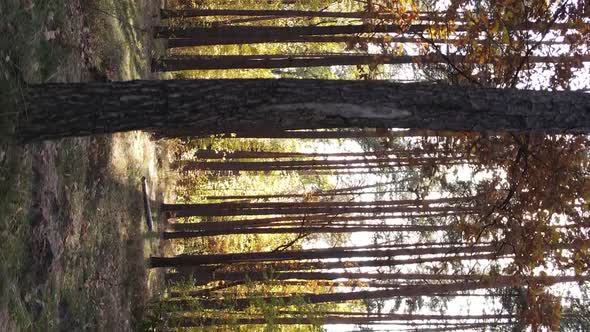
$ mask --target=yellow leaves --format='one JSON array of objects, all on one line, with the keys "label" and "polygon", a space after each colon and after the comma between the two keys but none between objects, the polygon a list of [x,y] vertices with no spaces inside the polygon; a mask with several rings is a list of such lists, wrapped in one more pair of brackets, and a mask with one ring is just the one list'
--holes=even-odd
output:
[{"label": "yellow leaves", "polygon": [[307,192],[303,194],[303,201],[306,202],[317,202],[319,201],[319,197],[313,192]]},{"label": "yellow leaves", "polygon": [[502,32],[501,39],[503,44],[510,44],[510,34],[506,26],[504,26]]},{"label": "yellow leaves", "polygon": [[486,14],[480,14],[477,16],[477,20],[481,23],[480,24],[485,26],[489,25],[489,20]]},{"label": "yellow leaves", "polygon": [[556,230],[552,228],[549,232],[549,242],[552,243],[557,243],[559,242],[561,238],[561,234]]},{"label": "yellow leaves", "polygon": [[495,20],[488,31],[492,34],[497,34],[500,28],[500,22],[497,20]]},{"label": "yellow leaves", "polygon": [[478,57],[478,64],[482,65],[482,64],[486,63],[486,55],[484,53],[480,53]]}]

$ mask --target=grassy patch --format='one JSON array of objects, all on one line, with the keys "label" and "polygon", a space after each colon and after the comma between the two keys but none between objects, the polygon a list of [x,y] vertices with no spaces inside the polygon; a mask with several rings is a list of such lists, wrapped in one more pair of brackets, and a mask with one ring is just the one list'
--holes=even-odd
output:
[{"label": "grassy patch", "polygon": [[[151,15],[152,2],[137,0],[122,1],[100,0],[91,1],[47,0],[7,0],[0,3],[0,133],[0,330],[70,331],[87,330],[132,331],[141,319],[149,293],[145,257],[158,248],[158,239],[151,238],[146,241],[139,183],[141,176],[147,176],[151,184],[158,186],[156,148],[147,136],[134,133],[122,135],[68,139],[50,143],[24,146],[16,144],[12,134],[18,121],[27,116],[23,100],[26,83],[41,83],[49,81],[76,81],[84,78],[95,79],[91,71],[106,73],[109,79],[128,79],[145,77],[148,72],[148,36],[137,25],[150,23],[142,17]],[[162,198],[157,186],[155,199]]]}]

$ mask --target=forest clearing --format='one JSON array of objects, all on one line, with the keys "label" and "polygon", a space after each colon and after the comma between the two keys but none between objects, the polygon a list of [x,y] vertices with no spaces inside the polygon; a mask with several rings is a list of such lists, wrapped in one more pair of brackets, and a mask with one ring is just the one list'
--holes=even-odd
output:
[{"label": "forest clearing", "polygon": [[0,5],[0,331],[590,331],[590,214],[589,142],[590,122],[590,5],[585,1],[519,1],[307,0],[161,0],[5,0]]}]

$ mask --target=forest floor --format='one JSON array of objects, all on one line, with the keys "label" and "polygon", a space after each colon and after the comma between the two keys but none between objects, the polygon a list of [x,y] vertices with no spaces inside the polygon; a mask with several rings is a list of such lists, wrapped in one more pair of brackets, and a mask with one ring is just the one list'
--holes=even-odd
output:
[{"label": "forest floor", "polygon": [[145,0],[2,0],[0,4],[0,149],[0,331],[65,331],[98,330],[124,331],[140,329],[146,304],[161,286],[159,275],[146,269],[146,258],[162,249],[158,237],[147,232],[142,202],[141,177],[146,176],[156,220],[158,203],[166,199],[168,151],[168,145],[150,140],[148,133],[136,132],[18,145],[11,134],[20,119],[26,117],[26,106],[21,98],[25,83],[66,82],[150,78],[149,66],[151,54],[158,50],[151,37],[151,27],[158,19],[158,2]]}]

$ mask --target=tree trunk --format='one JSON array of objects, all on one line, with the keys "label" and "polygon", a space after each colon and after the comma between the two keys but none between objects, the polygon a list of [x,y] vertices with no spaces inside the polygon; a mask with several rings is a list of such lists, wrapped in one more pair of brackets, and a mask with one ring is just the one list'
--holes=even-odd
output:
[{"label": "tree trunk", "polygon": [[[333,225],[337,226],[356,225],[383,225],[385,219],[429,218],[437,217],[454,216],[458,215],[458,212],[441,212],[439,213],[416,213],[397,215],[381,215],[377,216],[371,215],[350,216],[328,215],[320,215],[308,216],[304,215],[296,216],[289,216],[262,218],[256,218],[233,220],[171,223],[167,226],[167,230],[178,231],[222,230],[234,228],[277,227],[286,226],[319,225]],[[421,226],[415,225],[418,227],[447,227],[450,225]],[[400,227],[407,225],[396,225]],[[460,214],[465,215],[465,213]]]},{"label": "tree trunk", "polygon": [[[297,297],[297,301],[302,301],[308,304],[329,303],[341,303],[356,300],[379,299],[408,296],[429,296],[440,293],[452,293],[462,291],[499,288],[519,286],[527,284],[527,279],[516,277],[500,279],[489,278],[489,280],[481,281],[455,282],[446,284],[426,285],[409,285],[394,289],[372,290],[337,293],[319,294],[306,293]],[[289,296],[276,296],[255,299],[247,298],[235,299],[230,302],[234,309],[246,309],[251,303],[262,301],[268,303],[276,303],[276,301],[285,301],[282,303],[288,304],[293,303],[295,297]],[[205,308],[219,308],[225,305],[223,301],[212,299],[210,300],[181,300],[167,301],[171,304],[175,304],[180,308],[186,307],[190,308],[197,304]],[[530,278],[543,285],[550,286],[558,283],[571,282],[578,282],[587,278],[571,276],[558,276],[560,277],[534,278]]]},{"label": "tree trunk", "polygon": [[296,206],[280,208],[265,208],[255,209],[236,206],[227,208],[213,209],[206,204],[167,204],[162,206],[163,210],[168,212],[168,216],[180,217],[203,216],[242,216],[283,215],[302,214],[306,215],[315,214],[339,214],[364,213],[378,216],[379,214],[429,212],[459,212],[472,213],[480,210],[473,207],[457,207],[453,206],[437,207],[391,206],[393,205],[373,206],[363,206],[359,205],[353,206]]},{"label": "tree trunk", "polygon": [[[275,38],[270,42],[275,43],[345,43],[349,44],[358,43],[371,43],[375,44],[400,42],[411,42],[418,43],[423,41],[415,37],[414,38],[402,37],[395,37],[386,39],[382,37],[360,37],[355,35],[349,36],[313,36],[293,36],[282,38]],[[269,38],[265,37],[250,37],[246,38],[240,37],[237,38],[230,35],[218,38],[205,38],[205,39],[186,37],[182,38],[168,38],[166,44],[167,48],[202,46],[219,45],[252,44],[269,43]],[[440,41],[438,38],[434,40]]]},{"label": "tree trunk", "polygon": [[384,81],[300,80],[252,79],[248,80],[189,80],[69,83],[51,83],[31,86],[26,90],[27,115],[18,129],[17,134],[21,140],[28,141],[109,133],[141,129],[147,130],[189,128],[200,134],[209,134],[258,130],[283,130],[368,127],[379,128],[402,128],[463,131],[510,131],[560,133],[590,133],[590,95],[585,93],[532,91],[459,87],[418,83],[414,84],[401,84]]},{"label": "tree trunk", "polygon": [[[285,139],[341,139],[368,138],[372,137],[385,138],[414,137],[437,136],[445,136],[458,133],[452,132],[441,132],[437,131],[416,129],[412,130],[397,130],[393,131],[380,128],[375,129],[345,130],[342,129],[336,130],[316,130],[294,131],[281,131],[267,130],[263,132],[257,131],[249,131],[245,130],[238,133],[220,133],[219,136],[223,138],[262,138]],[[202,135],[190,129],[169,130],[163,129],[155,133],[156,138],[175,137],[209,138],[209,135]]]},{"label": "tree trunk", "polygon": [[325,197],[348,196],[354,196],[362,194],[365,195],[381,195],[397,193],[408,193],[411,191],[399,189],[401,190],[368,191],[360,192],[337,192],[333,193],[315,192],[311,192],[300,194],[281,194],[259,195],[218,195],[220,196],[213,195],[204,197],[208,200],[224,200],[228,201],[237,200],[255,200],[288,199],[296,199],[303,200],[307,197]]},{"label": "tree trunk", "polygon": [[[389,35],[381,37],[368,37],[356,35],[335,36],[333,35],[328,36],[304,35],[302,36],[292,36],[281,38],[274,38],[269,41],[269,37],[238,37],[226,36],[218,38],[192,38],[188,37],[180,38],[168,38],[166,44],[166,48],[189,47],[219,45],[249,44],[272,43],[344,43],[349,45],[362,44],[373,44],[377,45],[399,43],[421,44],[425,42],[421,37],[411,37],[393,36]],[[450,45],[460,45],[461,41],[456,38],[447,39],[441,38],[427,38],[430,43]],[[566,42],[556,41],[539,41],[539,45],[549,45],[554,46],[567,44]],[[483,45],[490,42],[488,39],[477,40],[477,44]]]},{"label": "tree trunk", "polygon": [[169,282],[196,281],[199,279],[192,278],[194,274],[212,273],[216,271],[222,272],[227,271],[227,268],[253,272],[264,271],[282,272],[285,271],[308,271],[311,269],[319,270],[346,269],[390,267],[414,264],[451,262],[460,262],[466,260],[473,260],[477,259],[486,260],[493,260],[501,258],[508,258],[513,257],[504,250],[504,252],[464,255],[452,255],[433,257],[420,258],[398,259],[365,260],[361,261],[311,262],[274,262],[261,264],[260,262],[248,263],[241,263],[230,265],[222,265],[192,266],[189,271],[195,272],[186,272],[166,273],[166,280]]},{"label": "tree trunk", "polygon": [[[446,280],[465,281],[484,280],[490,277],[483,275],[454,275],[432,274],[402,273],[349,272],[279,272],[265,271],[263,272],[217,272],[210,274],[202,274],[196,273],[192,275],[194,279],[207,282],[224,280],[229,281],[244,281],[287,280],[293,279],[296,280],[338,280],[344,285],[351,281],[355,282],[362,279],[374,281],[409,281],[420,280],[441,281]],[[510,278],[509,276],[497,276],[496,278],[501,279]]]},{"label": "tree trunk", "polygon": [[475,253],[485,253],[496,252],[499,247],[492,245],[482,245],[478,246],[467,246],[435,247],[403,249],[373,250],[353,250],[354,246],[346,250],[321,249],[315,250],[300,250],[269,252],[258,252],[223,254],[195,255],[182,255],[171,257],[150,257],[150,267],[154,268],[159,267],[170,267],[193,266],[212,264],[228,264],[246,262],[299,261],[313,259],[332,259],[355,258],[375,258],[403,256],[432,255],[440,254]]},{"label": "tree trunk", "polygon": [[173,168],[180,168],[185,171],[196,170],[240,170],[259,171],[299,169],[304,170],[352,169],[393,167],[398,166],[438,165],[469,164],[475,161],[463,158],[443,157],[388,157],[386,158],[366,158],[321,160],[323,159],[303,160],[257,161],[205,161],[183,160],[178,161],[173,164]]},{"label": "tree trunk", "polygon": [[[371,55],[352,54],[332,55],[319,55],[242,55],[201,56],[197,55],[181,56],[175,56],[153,61],[152,71],[161,72],[188,70],[236,69],[292,68],[299,67],[312,67],[381,64],[401,64],[424,63],[445,63],[446,59],[439,57],[430,58],[419,56],[409,56]],[[457,57],[449,56],[454,64],[458,61]]]},{"label": "tree trunk", "polygon": [[[338,35],[372,33],[394,33],[398,34],[407,33],[415,33],[427,31],[430,29],[445,28],[447,24],[415,24],[405,27],[401,27],[395,24],[385,24],[379,25],[364,24],[360,25],[305,26],[282,27],[272,26],[232,26],[210,27],[174,27],[160,26],[154,27],[154,34],[155,38],[187,38],[211,40],[219,39],[223,40],[230,36],[237,39],[242,39],[245,43],[251,38],[258,40],[266,39],[266,42],[276,42],[300,36],[317,36]],[[531,22],[525,22],[525,23],[511,27],[512,30],[530,30],[539,27],[539,25]],[[459,25],[453,30],[456,32],[468,31],[469,25]],[[569,24],[551,24],[552,29],[570,28]]]},{"label": "tree trunk", "polygon": [[[453,55],[440,56],[436,54],[420,55],[416,56],[372,54],[329,54],[291,55],[286,54],[282,55],[222,55],[218,56],[200,55],[174,56],[153,61],[152,71],[160,72],[190,70],[237,69],[291,68],[300,67],[313,67],[382,64],[411,64],[462,63],[466,62],[465,56]],[[510,57],[510,61],[533,63],[556,63],[560,61],[573,61],[574,57],[554,56],[528,56],[526,57]],[[584,55],[574,58],[583,62],[590,61],[590,55]]]},{"label": "tree trunk", "polygon": [[[175,10],[162,9],[159,17],[164,18],[201,17],[220,16],[269,16],[279,18],[292,18],[299,17],[312,18],[316,17],[329,18],[355,18],[359,19],[368,18],[375,18],[384,19],[393,17],[391,13],[383,12],[369,12],[365,11],[349,12],[320,11],[302,10],[261,10],[239,9],[197,9]],[[444,17],[445,12],[420,12],[417,19],[422,20],[428,20],[439,17]]]},{"label": "tree trunk", "polygon": [[396,226],[374,225],[345,225],[340,224],[332,226],[328,225],[284,227],[261,227],[240,228],[208,229],[193,231],[188,231],[162,232],[162,239],[185,239],[199,237],[238,234],[305,234],[320,233],[325,234],[342,233],[365,232],[420,232],[443,231],[455,230],[454,226]]},{"label": "tree trunk", "polygon": [[242,38],[245,42],[250,38],[260,39],[265,39],[269,42],[278,41],[282,41],[286,38],[293,38],[299,36],[315,36],[349,34],[372,33],[388,33],[419,32],[424,31],[432,26],[424,24],[411,25],[408,30],[404,30],[398,25],[364,25],[345,25],[323,26],[302,26],[286,27],[264,26],[233,26],[211,27],[174,27],[160,26],[154,27],[155,34],[155,38],[185,38],[220,39],[222,40],[228,36],[235,38]]},{"label": "tree trunk", "polygon": [[304,209],[318,207],[347,207],[370,206],[429,206],[437,204],[459,204],[464,203],[472,204],[483,196],[467,196],[465,197],[447,197],[428,199],[411,199],[389,200],[363,201],[329,201],[307,202],[232,202],[210,203],[162,204],[162,210],[175,212],[189,209],[196,212],[200,211],[221,210],[231,210],[242,209],[246,210],[255,209],[299,208]]},{"label": "tree trunk", "polygon": [[[172,320],[174,326],[183,327],[201,327],[231,325],[239,326],[248,325],[264,325],[271,322],[278,325],[315,325],[319,324],[368,325],[388,325],[400,327],[415,328],[420,328],[419,331],[425,331],[423,328],[435,326],[444,326],[446,330],[440,331],[447,331],[455,329],[470,330],[477,328],[489,327],[490,322],[486,323],[470,323],[448,322],[444,315],[395,314],[388,314],[380,316],[358,316],[328,315],[311,318],[307,316],[299,317],[275,317],[271,320],[262,317],[256,318],[251,317],[245,318],[214,318],[182,316]],[[474,320],[485,321],[486,319],[493,320],[513,317],[508,315],[453,315],[447,320]],[[401,331],[409,331],[405,329]]]},{"label": "tree trunk", "polygon": [[[385,158],[389,156],[422,158],[432,154],[440,154],[444,156],[448,156],[457,152],[442,150],[429,151],[411,150],[405,149],[393,150],[383,150],[356,152],[317,153],[291,152],[269,151],[226,151],[198,150],[194,153],[194,157],[198,159],[223,159],[227,160],[232,159],[280,159],[295,158],[305,160],[313,160],[320,161],[324,159],[317,159],[322,158],[327,159],[331,158],[352,157],[366,158],[370,161],[375,161],[371,158]],[[406,131],[400,131],[401,134]]]}]

